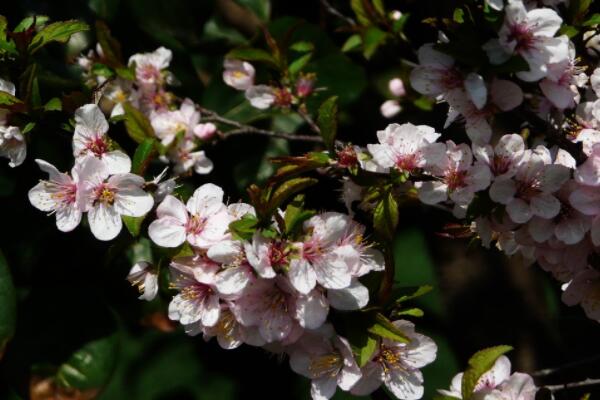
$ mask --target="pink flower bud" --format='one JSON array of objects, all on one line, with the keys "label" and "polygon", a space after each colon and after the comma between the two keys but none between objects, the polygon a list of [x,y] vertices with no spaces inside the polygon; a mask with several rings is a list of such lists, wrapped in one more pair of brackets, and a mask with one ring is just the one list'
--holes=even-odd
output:
[{"label": "pink flower bud", "polygon": [[403,82],[400,78],[394,78],[389,81],[388,86],[389,89],[393,96],[400,97],[405,96],[406,92]]},{"label": "pink flower bud", "polygon": [[216,131],[216,126],[212,123],[202,123],[197,125],[196,125],[193,130],[194,135],[200,139],[203,140],[208,140],[213,137]]}]

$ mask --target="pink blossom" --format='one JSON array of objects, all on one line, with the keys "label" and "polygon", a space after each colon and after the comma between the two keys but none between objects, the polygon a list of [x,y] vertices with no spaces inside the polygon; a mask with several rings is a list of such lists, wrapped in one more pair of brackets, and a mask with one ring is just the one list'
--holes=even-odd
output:
[{"label": "pink blossom", "polygon": [[437,345],[428,337],[415,332],[413,323],[403,320],[399,320],[392,323],[410,338],[410,343],[402,343],[383,338],[371,359],[362,369],[362,377],[351,390],[351,393],[359,396],[371,394],[383,383],[397,398],[407,400],[416,400],[421,398],[424,392],[423,383],[423,376],[419,369],[431,363],[436,359]]},{"label": "pink blossom", "polygon": [[501,137],[494,148],[489,145],[480,146],[473,144],[473,153],[477,159],[478,163],[488,166],[493,176],[498,179],[509,178],[515,175],[517,168],[523,157],[525,150],[525,144],[522,137],[516,134],[509,134]]},{"label": "pink blossom", "polygon": [[195,141],[187,138],[178,141],[176,145],[170,148],[167,157],[161,158],[166,162],[171,161],[175,163],[173,169],[176,174],[181,175],[187,174],[192,170],[198,174],[203,175],[208,174],[213,171],[214,166],[213,162],[206,155],[205,150],[197,150],[198,146]]},{"label": "pink blossom", "polygon": [[243,61],[231,59],[225,59],[224,64],[223,81],[229,86],[242,91],[249,89],[254,83],[255,69],[250,63]]},{"label": "pink blossom", "polygon": [[[494,389],[499,386],[510,377],[511,367],[510,360],[505,356],[500,356],[495,362],[491,369],[484,373],[476,382],[473,393],[476,394],[481,392],[486,393]],[[437,390],[440,394],[461,399],[462,399],[462,381],[464,373],[462,372],[454,376],[451,383],[450,390]]]},{"label": "pink blossom", "polygon": [[216,264],[202,261],[199,257],[187,258],[175,260],[170,264],[171,280],[172,287],[180,292],[171,301],[168,308],[169,318],[185,325],[192,324],[199,321],[205,327],[213,326],[218,322],[220,314],[220,297],[214,285],[216,272],[220,268]]},{"label": "pink blossom", "polygon": [[162,71],[168,67],[172,59],[172,51],[163,47],[160,47],[153,52],[149,53],[141,53],[133,55],[129,59],[128,66],[131,66],[135,64],[135,70],[137,83],[141,85],[145,89],[152,89],[163,84],[164,80]]},{"label": "pink blossom", "polygon": [[0,157],[4,157],[9,159],[9,166],[12,168],[19,166],[24,162],[27,152],[26,141],[19,127],[13,126],[0,126]]},{"label": "pink blossom", "polygon": [[592,147],[592,150],[587,159],[584,163],[577,168],[574,174],[575,180],[583,185],[595,187],[600,186],[600,144],[597,144]]},{"label": "pink blossom", "polygon": [[270,86],[264,85],[259,85],[255,86],[252,86],[245,91],[245,96],[252,106],[258,109],[264,110],[269,108],[275,103],[276,99],[276,93],[275,89]]},{"label": "pink blossom", "polygon": [[570,282],[563,286],[563,291],[562,298],[563,302],[569,306],[580,304],[584,310],[588,318],[600,322],[600,273],[594,269],[589,267],[577,273]]},{"label": "pink blossom", "polygon": [[445,156],[428,166],[426,170],[438,179],[424,182],[418,182],[417,186],[419,199],[426,204],[435,204],[445,201],[449,198],[458,206],[464,206],[469,204],[472,200],[475,193],[488,187],[491,179],[491,174],[488,167],[477,165],[472,165],[473,158],[470,148],[465,144],[456,145],[453,141],[446,141],[446,149]]},{"label": "pink blossom", "polygon": [[419,48],[418,53],[419,65],[411,71],[410,80],[412,86],[419,93],[435,97],[442,95],[450,90],[462,87],[463,83],[463,79],[462,75],[454,66],[454,59],[450,56],[434,49],[434,43],[428,43]]},{"label": "pink blossom", "polygon": [[109,174],[129,173],[131,167],[131,160],[125,153],[119,150],[111,150],[111,144],[109,139],[106,135],[109,128],[108,123],[104,115],[97,105],[93,104],[86,104],[75,111],[75,120],[76,124],[73,139],[73,154],[78,161],[88,156],[93,156],[103,161],[106,165]]},{"label": "pink blossom", "polygon": [[331,325],[325,325],[315,333],[307,333],[301,338],[290,355],[290,367],[297,373],[311,379],[311,395],[313,400],[327,400],[333,396],[338,386],[343,390],[348,391],[361,378],[361,372],[354,358],[349,344],[346,339],[336,335]]},{"label": "pink blossom", "polygon": [[136,286],[140,293],[139,299],[150,301],[156,297],[159,288],[158,283],[158,274],[156,269],[149,263],[145,261],[141,261],[134,264],[129,272],[127,279],[133,286]]},{"label": "pink blossom", "polygon": [[203,123],[196,125],[193,129],[193,134],[198,138],[204,141],[207,141],[213,137],[217,130],[217,128],[214,124],[209,122],[210,123]]},{"label": "pink blossom", "polygon": [[29,191],[28,195],[30,201],[33,206],[42,211],[56,213],[56,223],[57,227],[60,231],[67,232],[71,231],[79,225],[82,215],[82,208],[78,199],[80,195],[80,189],[79,174],[82,169],[82,165],[85,161],[74,166],[71,172],[73,178],[66,173],[59,172],[57,168],[45,161],[37,159],[35,161],[44,172],[48,173],[49,179],[41,181]]},{"label": "pink blossom", "polygon": [[505,15],[503,25],[499,32],[499,39],[488,42],[484,47],[490,59],[493,64],[500,64],[508,59],[514,53],[521,55],[529,63],[530,70],[516,73],[519,78],[526,81],[536,81],[546,76],[548,69],[548,64],[560,62],[568,57],[568,39],[564,37],[554,38],[562,23],[560,16],[553,10],[546,8],[539,8],[528,11],[521,0],[511,0],[505,8]]},{"label": "pink blossom", "polygon": [[396,115],[401,112],[402,108],[401,104],[396,100],[386,100],[380,107],[380,112],[383,117],[388,118],[392,118]]},{"label": "pink blossom", "polygon": [[440,143],[433,144],[440,136],[433,128],[423,125],[416,126],[410,123],[400,125],[398,124],[390,124],[384,130],[376,132],[380,144],[369,144],[367,147],[373,158],[373,162],[386,171],[390,168],[395,168],[402,172],[415,172],[416,170],[424,168],[427,163],[434,163],[443,157],[444,145]]},{"label": "pink blossom", "polygon": [[406,94],[406,90],[403,83],[402,79],[398,78],[392,78],[388,83],[388,88],[391,94],[395,97],[402,97]]},{"label": "pink blossom", "polygon": [[509,216],[515,223],[524,223],[530,220],[533,215],[548,219],[556,217],[560,210],[560,202],[553,194],[569,179],[571,170],[563,165],[553,164],[550,151],[541,145],[532,150],[526,150],[522,160],[517,169],[515,176],[510,179],[496,179],[490,188],[490,196],[492,200],[505,205]]},{"label": "pink blossom", "polygon": [[575,50],[572,44],[569,49],[569,56],[557,63],[549,64],[546,76],[539,84],[540,88],[544,94],[552,103],[556,107],[560,109],[573,108],[579,100],[579,95],[578,88],[583,87],[586,83],[588,78],[582,67],[576,67]]},{"label": "pink blossom", "polygon": [[217,186],[209,183],[201,186],[196,190],[185,206],[181,201],[169,194],[157,209],[157,219],[150,224],[148,231],[150,238],[158,245],[164,247],[176,247],[182,244],[187,240],[191,245],[201,248],[209,248],[213,245],[225,239],[228,226],[231,220],[223,203],[223,190]]},{"label": "pink blossom", "polygon": [[97,239],[106,241],[115,238],[121,230],[122,226],[121,215],[136,217],[141,217],[150,211],[154,204],[152,195],[143,190],[144,179],[137,175],[126,173],[111,175],[106,164],[90,156],[84,163],[83,170],[79,177],[82,192],[81,199],[81,205],[84,211],[88,211],[88,219],[92,233]]},{"label": "pink blossom", "polygon": [[185,99],[181,104],[179,109],[173,111],[153,112],[150,117],[151,123],[157,137],[161,139],[161,143],[165,146],[170,145],[176,138],[179,133],[185,138],[192,138],[195,130],[199,123],[200,119],[200,114],[195,105],[190,99]]}]

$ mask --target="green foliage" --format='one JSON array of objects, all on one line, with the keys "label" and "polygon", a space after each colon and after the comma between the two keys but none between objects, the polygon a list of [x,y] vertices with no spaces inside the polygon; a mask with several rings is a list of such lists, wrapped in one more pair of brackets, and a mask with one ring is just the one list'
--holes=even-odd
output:
[{"label": "green foliage", "polygon": [[342,52],[349,52],[353,50],[358,49],[362,44],[363,43],[362,38],[359,34],[354,34],[348,37],[348,38],[341,48]]},{"label": "green foliage", "polygon": [[136,143],[143,143],[148,138],[153,138],[155,135],[149,120],[144,114],[135,107],[133,107],[129,102],[123,103],[125,122],[125,126],[128,134]]},{"label": "green foliage", "polygon": [[592,26],[600,24],[600,13],[593,13],[588,19],[582,23],[582,26]]},{"label": "green foliage", "polygon": [[408,337],[397,327],[387,318],[381,313],[376,313],[372,325],[367,328],[367,331],[372,334],[379,337],[399,342],[406,343],[410,341]]},{"label": "green foliage", "polygon": [[264,63],[272,68],[279,69],[280,65],[273,55],[263,49],[246,47],[242,47],[234,49],[227,53],[226,58],[238,59],[241,60],[255,62]]},{"label": "green foliage", "polygon": [[89,30],[89,26],[83,22],[75,20],[69,20],[71,21],[55,22],[46,26],[33,37],[33,39],[28,48],[31,55],[44,46],[52,42],[57,42],[64,43],[75,33]]},{"label": "green foliage", "polygon": [[377,204],[373,213],[373,222],[375,231],[384,239],[390,241],[393,239],[399,220],[399,215],[398,204],[391,192],[388,192],[382,196],[381,200]]},{"label": "green foliage", "polygon": [[11,275],[7,262],[1,251],[0,254],[0,360],[7,345],[14,335],[15,331],[17,307],[16,306],[16,294]]},{"label": "green foliage", "polygon": [[135,151],[132,162],[132,172],[138,175],[143,176],[145,171],[149,164],[156,155],[157,153],[157,148],[159,144],[157,140],[153,138],[148,137],[143,140],[138,146]]},{"label": "green foliage", "polygon": [[56,97],[51,99],[43,106],[44,111],[62,111],[62,103],[60,99]]},{"label": "green foliage", "polygon": [[121,217],[123,222],[130,234],[134,237],[138,237],[141,233],[141,229],[145,216],[137,217],[128,216],[122,215]]},{"label": "green foliage", "polygon": [[264,22],[268,21],[270,16],[271,10],[270,0],[234,0],[239,4],[245,7],[253,12],[258,18]]},{"label": "green foliage", "polygon": [[337,134],[337,120],[338,106],[337,104],[338,96],[332,96],[322,103],[318,111],[318,116],[317,123],[320,129],[320,133],[328,150],[333,151],[334,149],[335,138]]},{"label": "green foliage", "polygon": [[371,26],[366,29],[362,38],[363,46],[363,54],[366,59],[370,59],[374,55],[378,48],[380,46],[384,43],[388,36],[387,33],[378,28],[374,26]]},{"label": "green foliage", "polygon": [[511,346],[502,345],[484,349],[477,352],[469,359],[468,364],[469,365],[462,378],[461,390],[463,399],[470,400],[478,380],[484,373],[491,369],[498,358],[502,355],[512,350]]},{"label": "green foliage", "polygon": [[241,240],[251,240],[252,237],[258,226],[258,220],[255,215],[250,214],[246,214],[239,219],[230,223],[229,225],[229,229],[234,239]]},{"label": "green foliage", "polygon": [[309,219],[317,213],[313,210],[308,210],[304,209],[304,195],[297,195],[287,206],[285,210],[284,218],[285,228],[285,233],[287,236],[291,236],[301,228],[303,222]]},{"label": "green foliage", "polygon": [[21,100],[7,92],[1,91],[0,92],[0,108],[13,108],[16,106],[24,104]]},{"label": "green foliage", "polygon": [[81,390],[92,389],[100,389],[106,385],[112,373],[116,363],[117,335],[113,334],[87,343],[82,347],[71,355],[69,359],[60,366],[56,374],[56,380],[59,386],[66,388],[72,388]]}]

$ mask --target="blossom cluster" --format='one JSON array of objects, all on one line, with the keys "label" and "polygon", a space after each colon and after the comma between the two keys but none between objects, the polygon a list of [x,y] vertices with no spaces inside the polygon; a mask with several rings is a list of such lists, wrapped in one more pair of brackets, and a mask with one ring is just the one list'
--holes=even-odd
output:
[{"label": "blossom cluster", "polygon": [[254,84],[255,78],[255,69],[253,65],[245,61],[233,59],[226,59],[224,65],[223,80],[229,86],[237,90],[244,91],[245,97],[253,107],[261,110],[265,110],[274,107],[285,109],[289,108],[300,103],[315,91],[315,84],[316,78],[315,74],[302,74],[301,72],[293,84],[283,85],[276,85]]},{"label": "blossom cluster", "polygon": [[122,216],[141,217],[152,209],[154,202],[153,195],[145,190],[145,182],[143,178],[130,172],[131,160],[124,152],[115,149],[106,134],[109,128],[107,120],[101,110],[95,104],[87,104],[78,109],[75,114],[75,127],[72,144],[75,162],[70,174],[61,172],[54,165],[42,160],[36,160],[41,170],[49,174],[48,179],[41,181],[29,191],[29,199],[32,205],[42,211],[56,214],[56,225],[60,231],[69,232],[76,228],[81,221],[83,213],[87,213],[90,228],[95,237],[101,240],[110,240],[116,237],[122,229]]},{"label": "blossom cluster", "polygon": [[209,174],[213,168],[213,163],[201,149],[202,145],[213,137],[218,129],[212,122],[200,123],[201,116],[197,105],[190,99],[179,100],[168,89],[168,85],[176,83],[176,79],[168,70],[172,57],[172,51],[161,46],[153,52],[134,54],[129,58],[128,67],[132,77],[115,75],[111,72],[108,76],[99,74],[93,66],[104,61],[104,54],[101,46],[97,45],[95,53],[92,49],[87,55],[79,57],[77,61],[91,87],[101,87],[103,95],[99,102],[101,106],[113,119],[125,114],[125,104],[135,107],[147,117],[153,129],[154,134],[164,147],[162,158],[164,162],[173,164],[173,171],[178,175],[184,175],[193,171],[199,174]]},{"label": "blossom cluster", "polygon": [[[314,399],[326,399],[332,397],[338,387],[356,394],[368,394],[384,383],[399,399],[419,399],[423,393],[423,378],[419,368],[435,360],[436,346],[431,339],[415,332],[413,324],[405,320],[394,321],[395,326],[411,339],[409,344],[382,338],[370,359],[361,369],[357,365],[348,341],[336,333],[328,318],[330,311],[347,312],[364,308],[369,303],[369,291],[358,279],[371,272],[384,270],[383,255],[365,240],[365,228],[343,213],[327,212],[315,215],[304,221],[297,235],[283,235],[275,225],[256,231],[246,239],[237,236],[230,226],[237,221],[255,217],[254,207],[243,203],[224,204],[222,188],[210,183],[199,187],[185,204],[174,196],[168,194],[156,209],[156,218],[147,229],[151,240],[160,247],[177,248],[183,245],[193,249],[188,255],[174,257],[169,266],[171,288],[178,292],[169,303],[168,312],[170,318],[181,323],[189,335],[202,334],[206,340],[215,337],[222,348],[232,349],[244,344],[262,347],[276,353],[289,355],[292,369],[312,380],[311,392]],[[152,300],[158,292],[158,271],[148,263],[138,263],[132,268],[128,279],[140,288],[141,298]]]},{"label": "blossom cluster", "polygon": [[[511,364],[509,359],[505,356],[500,356],[496,361],[493,366],[478,379],[473,390],[473,398],[490,399],[505,399],[534,400],[538,389],[535,385],[531,376],[524,373],[516,372],[511,374]],[[461,387],[464,374],[461,372],[452,379],[451,385],[449,390],[439,390],[439,393],[450,398],[463,399]]]}]

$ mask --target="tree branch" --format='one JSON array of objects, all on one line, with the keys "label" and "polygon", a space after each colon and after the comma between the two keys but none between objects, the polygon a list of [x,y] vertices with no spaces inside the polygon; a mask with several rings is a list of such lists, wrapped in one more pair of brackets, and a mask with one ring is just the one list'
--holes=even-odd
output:
[{"label": "tree branch", "polygon": [[600,353],[591,357],[585,359],[572,362],[562,365],[557,367],[544,369],[533,372],[531,375],[535,377],[543,377],[551,375],[557,372],[563,371],[563,370],[598,361],[600,361]]},{"label": "tree branch", "polygon": [[572,382],[563,384],[555,385],[548,385],[544,387],[552,392],[574,388],[584,387],[588,386],[599,385],[600,383],[600,379],[591,379],[589,378],[582,381],[576,382]]},{"label": "tree branch", "polygon": [[226,132],[220,133],[220,139],[226,139],[231,136],[246,135],[259,135],[285,139],[292,141],[301,141],[317,143],[323,143],[323,139],[319,136],[309,135],[301,135],[283,132],[267,130],[244,124],[234,120],[226,118],[211,110],[198,106],[199,110],[203,116],[203,120],[216,122],[235,128]]},{"label": "tree branch", "polygon": [[356,25],[356,22],[350,17],[346,16],[339,11],[330,4],[328,0],[321,0],[322,5],[328,13],[342,20],[348,24],[352,26]]}]

